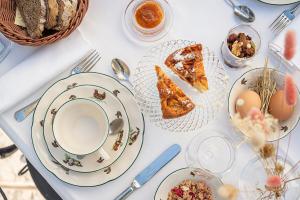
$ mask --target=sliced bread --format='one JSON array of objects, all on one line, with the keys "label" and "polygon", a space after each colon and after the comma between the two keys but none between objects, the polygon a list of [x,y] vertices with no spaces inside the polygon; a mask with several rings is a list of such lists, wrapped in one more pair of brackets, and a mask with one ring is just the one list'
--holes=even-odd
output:
[{"label": "sliced bread", "polygon": [[70,22],[75,15],[77,10],[78,0],[57,0],[58,4],[58,15],[57,26],[53,28],[56,30],[63,30],[67,28],[69,26]]},{"label": "sliced bread", "polygon": [[59,12],[57,0],[45,0],[47,10],[45,27],[47,28],[45,29],[51,29],[57,25],[57,20]]},{"label": "sliced bread", "polygon": [[27,31],[31,38],[37,38],[41,37],[44,30],[46,19],[46,5],[44,0],[16,0],[17,7],[18,7],[22,17],[26,25]]}]

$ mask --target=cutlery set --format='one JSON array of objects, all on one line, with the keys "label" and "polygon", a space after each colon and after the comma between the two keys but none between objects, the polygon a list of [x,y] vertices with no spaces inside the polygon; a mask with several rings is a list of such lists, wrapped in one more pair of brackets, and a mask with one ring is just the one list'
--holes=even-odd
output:
[{"label": "cutlery set", "polygon": [[[87,56],[83,58],[73,66],[70,72],[70,76],[71,75],[77,74],[83,72],[88,72],[92,70],[95,65],[99,62],[101,58],[99,54],[96,50],[91,50],[93,51],[89,52]],[[33,112],[38,103],[39,99],[38,99],[24,107],[17,111],[16,111],[14,116],[16,120],[16,121],[20,122],[22,121],[29,115]]]},{"label": "cutlery set", "polygon": [[179,145],[175,144],[170,147],[166,150],[148,166],[141,172],[136,176],[130,187],[123,191],[120,195],[115,198],[115,200],[121,200],[125,199],[133,192],[137,189],[141,187],[145,184],[162,168],[181,152],[181,148]]},{"label": "cutlery set", "polygon": [[285,28],[296,18],[296,17],[298,13],[299,15],[298,10],[300,6],[300,3],[297,4],[297,5],[292,8],[286,10],[276,18],[273,22],[269,27],[274,34],[277,35]]},{"label": "cutlery set", "polygon": [[[299,13],[298,10],[300,6],[300,2],[293,7],[285,10],[271,23],[269,27],[272,32],[276,35],[277,35],[283,30],[296,18]],[[237,5],[232,1],[234,0],[225,0],[233,9],[235,15],[245,22],[254,22],[255,20],[255,14],[248,6],[244,5]]]}]

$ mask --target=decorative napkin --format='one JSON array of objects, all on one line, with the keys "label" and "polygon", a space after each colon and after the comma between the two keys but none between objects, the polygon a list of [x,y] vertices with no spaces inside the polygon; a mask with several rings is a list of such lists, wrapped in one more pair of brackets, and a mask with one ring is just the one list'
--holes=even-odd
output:
[{"label": "decorative napkin", "polygon": [[0,113],[8,109],[33,93],[71,66],[82,57],[87,54],[91,47],[87,41],[83,37],[79,31],[74,31],[70,36],[54,44],[43,47],[25,60],[0,77]]},{"label": "decorative napkin", "polygon": [[[278,35],[269,45],[269,47],[271,51],[278,59],[282,59],[283,64],[285,64],[289,67],[294,70],[300,70],[300,29],[299,31],[300,23],[300,14],[299,16],[295,18],[295,20]],[[296,32],[297,36],[297,48],[296,53],[294,57],[291,61],[287,61],[283,56],[284,46],[285,35],[288,30],[293,30]]]}]

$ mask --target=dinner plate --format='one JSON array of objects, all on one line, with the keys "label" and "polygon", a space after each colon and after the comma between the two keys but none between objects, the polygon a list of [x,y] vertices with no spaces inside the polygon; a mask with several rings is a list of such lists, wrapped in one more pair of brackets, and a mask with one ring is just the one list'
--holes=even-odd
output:
[{"label": "dinner plate", "polygon": [[[208,91],[201,93],[182,80],[176,75],[164,64],[165,60],[170,54],[179,49],[191,45],[196,44],[197,42],[185,40],[171,40],[163,43],[150,49],[148,53],[141,59],[134,73],[132,80],[136,94],[137,99],[142,111],[149,116],[150,120],[163,129],[175,132],[185,132],[198,130],[207,124],[215,118],[226,100],[227,93],[228,77],[222,64],[215,54],[207,47],[203,46],[203,60],[207,78],[208,78]],[[197,106],[189,113],[181,117],[174,119],[163,119],[161,109],[160,99],[157,87],[157,76],[154,67],[156,65],[160,66],[165,73],[182,89],[183,89],[186,95],[190,97]]]},{"label": "dinner plate", "polygon": [[[42,96],[35,110],[33,118],[32,129],[32,140],[35,152],[43,165],[58,178],[63,181],[70,184],[84,187],[101,185],[118,178],[122,175],[132,166],[140,152],[143,143],[144,133],[144,119],[142,113],[141,113],[133,95],[130,90],[121,84],[115,79],[107,75],[99,73],[91,73],[85,73],[77,74],[61,80],[53,84]],[[130,124],[130,131],[128,144],[120,158],[111,165],[101,170],[89,173],[84,173],[76,172],[59,164],[51,155],[48,151],[43,135],[43,129],[40,122],[43,120],[49,106],[49,102],[52,102],[56,95],[66,90],[64,89],[88,84],[102,86],[117,96],[123,104],[126,109]]]},{"label": "dinner plate", "polygon": [[[49,107],[44,120],[44,136],[49,151],[55,160],[63,166],[72,170],[80,172],[90,172],[102,169],[110,165],[119,158],[125,149],[129,135],[129,123],[126,111],[123,105],[113,93],[101,87],[89,85],[81,85],[63,92],[56,97]],[[123,118],[124,122],[124,125],[122,133],[108,136],[102,147],[96,152],[83,156],[78,156],[65,151],[56,140],[53,132],[52,123],[56,113],[60,107],[70,100],[79,99],[81,98],[93,100],[99,104],[105,111],[108,117],[109,123],[118,118]]]},{"label": "dinner plate", "polygon": [[[262,74],[264,68],[256,68],[250,70],[246,72],[237,79],[234,83],[230,91],[228,102],[228,111],[231,118],[234,116],[235,112],[235,104],[236,100],[241,92],[250,88],[254,83],[258,77],[259,74]],[[300,117],[300,104],[299,102],[300,98],[300,94],[298,89],[297,102],[297,103],[294,109],[292,116],[287,120],[280,122],[279,121],[280,129],[278,134],[269,134],[267,138],[267,142],[272,142],[283,138],[289,134],[297,125],[299,121]],[[283,89],[284,87],[284,79],[285,75],[281,72],[277,70],[273,69],[272,68],[274,75],[274,79],[277,85],[277,89]]]},{"label": "dinner plate", "polygon": [[[180,184],[183,180],[201,181],[205,182],[207,185],[211,190],[213,199],[217,200],[221,200],[222,199],[217,192],[220,186],[222,186],[222,182],[219,178],[212,174],[206,171],[200,169],[194,168],[183,168],[175,171],[170,174],[161,182],[156,191],[154,198],[154,200],[164,200],[168,199],[168,195],[171,190],[176,186]],[[189,198],[182,198],[185,199],[190,199],[191,197]]]},{"label": "dinner plate", "polygon": [[298,0],[258,0],[264,3],[275,5],[285,5],[295,3],[300,1]]}]

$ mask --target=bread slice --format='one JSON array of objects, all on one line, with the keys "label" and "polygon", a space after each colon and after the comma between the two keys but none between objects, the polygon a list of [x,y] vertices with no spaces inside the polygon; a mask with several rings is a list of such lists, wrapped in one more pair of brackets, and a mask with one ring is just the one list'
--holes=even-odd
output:
[{"label": "bread slice", "polygon": [[17,6],[26,25],[26,28],[29,35],[33,38],[37,38],[41,37],[44,30],[44,25],[46,21],[46,8],[45,1],[43,0],[16,0],[16,2]]},{"label": "bread slice", "polygon": [[77,10],[78,2],[78,0],[57,0],[58,4],[58,15],[57,26],[53,29],[60,31],[60,30],[64,30],[69,27],[70,22],[75,15]]},{"label": "bread slice", "polygon": [[189,97],[187,97],[181,89],[163,72],[159,66],[155,66],[156,73],[158,78],[157,86],[159,93],[161,105],[162,114],[164,119],[170,119],[179,117],[185,115],[194,109],[195,105],[194,104]]},{"label": "bread slice", "polygon": [[205,71],[203,62],[202,49],[202,45],[200,44],[195,44],[178,50],[174,52],[170,55],[168,57],[165,61],[165,65],[167,66],[183,80],[185,81],[198,90],[202,92],[208,90],[208,82]]},{"label": "bread slice", "polygon": [[46,19],[45,28],[47,29],[51,29],[57,25],[58,9],[58,5],[57,0],[45,0],[46,8]]}]

